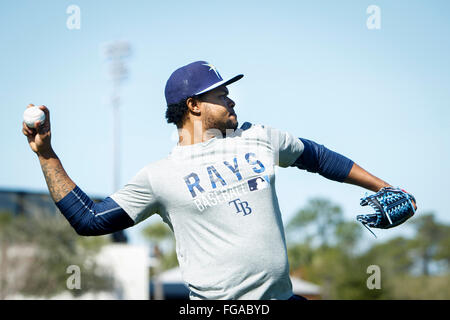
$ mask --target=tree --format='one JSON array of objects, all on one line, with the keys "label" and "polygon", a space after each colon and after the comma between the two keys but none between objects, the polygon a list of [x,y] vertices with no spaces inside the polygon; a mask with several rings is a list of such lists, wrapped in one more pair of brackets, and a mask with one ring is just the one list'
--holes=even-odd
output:
[{"label": "tree", "polygon": [[[411,221],[416,233],[412,238],[396,237],[383,242],[376,241],[370,248],[356,254],[355,249],[364,232],[359,224],[353,221],[345,221],[339,207],[327,200],[316,198],[308,202],[288,223],[286,230],[288,237],[288,254],[292,274],[298,275],[304,279],[321,285],[323,299],[449,299],[450,295],[449,279],[450,245],[450,226],[438,223],[432,213],[418,215]],[[381,288],[368,288],[367,281],[371,276],[368,266],[379,266],[381,281]],[[431,274],[431,266],[444,265],[444,272],[439,274]],[[423,275],[418,276],[414,273],[418,261]]]},{"label": "tree", "polygon": [[440,227],[442,231],[440,231],[443,236],[442,237],[437,244],[436,252],[434,256],[434,259],[438,261],[443,261],[445,265],[444,266],[446,271],[448,272],[450,268],[450,226],[448,225],[443,225]]},{"label": "tree", "polygon": [[172,268],[178,266],[178,261],[176,256],[175,245],[175,239],[172,231],[168,226],[168,225],[162,222],[157,222],[148,226],[142,230],[142,234],[148,239],[153,242],[153,248],[156,256],[160,261],[160,265],[157,271],[158,272]]},{"label": "tree", "polygon": [[14,215],[7,212],[0,212],[0,300],[17,294],[36,297],[50,297],[67,290],[67,279],[71,275],[67,273],[67,268],[72,265],[80,266],[82,287],[78,290],[70,290],[71,294],[75,296],[90,291],[113,290],[113,281],[106,271],[100,268],[95,262],[94,258],[100,248],[107,240],[101,237],[81,239],[64,219],[59,216],[44,214],[37,216]]},{"label": "tree", "polygon": [[341,248],[349,254],[352,254],[354,250],[357,246],[358,242],[361,238],[362,234],[361,225],[353,221],[347,222],[349,221],[342,221],[336,225],[335,232],[335,237],[337,242],[337,246]]},{"label": "tree", "polygon": [[297,243],[292,245],[288,245],[287,251],[290,268],[290,273],[295,276],[302,278],[306,278],[305,271],[306,267],[311,264],[315,250],[311,246],[308,242],[304,243]]},{"label": "tree", "polygon": [[158,242],[163,242],[167,240],[172,240],[173,238],[173,234],[169,227],[165,224],[161,222],[157,222],[157,223],[152,224],[144,228],[142,232],[144,236],[150,240]]},{"label": "tree", "polygon": [[364,291],[366,275],[365,270],[355,262],[356,258],[352,254],[362,233],[361,228],[356,222],[344,220],[342,208],[326,199],[316,198],[310,200],[304,208],[300,209],[288,224],[286,229],[292,241],[288,248],[288,255],[293,275],[297,275],[307,280],[320,284],[322,288],[322,299],[348,299],[362,297],[368,292]]},{"label": "tree", "polygon": [[396,237],[394,238],[382,243],[378,243],[374,245],[363,255],[367,265],[378,265],[383,270],[383,274],[388,274],[394,276],[401,274],[408,274],[411,270],[414,264],[414,259],[411,253],[411,240],[403,237]]},{"label": "tree", "polygon": [[[174,245],[175,243],[172,230],[164,223],[159,221],[146,227],[142,232],[145,237],[153,242],[154,255],[158,262],[156,266],[149,268],[149,274],[150,278],[160,273],[164,270],[178,266],[178,262]],[[157,277],[153,279],[154,287],[154,297],[156,300],[160,300],[164,299],[163,285],[162,284]],[[160,249],[166,244],[170,247],[164,251]]]},{"label": "tree", "polygon": [[297,239],[308,242],[313,243],[318,246],[328,246],[335,232],[335,227],[343,221],[343,215],[342,210],[339,206],[332,203],[327,199],[319,198],[314,198],[309,200],[305,208],[299,210],[289,222],[286,229],[290,235],[292,240]]},{"label": "tree", "polygon": [[444,247],[447,242],[448,244],[448,233],[449,227],[435,221],[434,213],[433,212],[422,214],[413,220],[414,225],[416,230],[416,234],[412,244],[413,249],[417,256],[421,260],[422,268],[422,274],[426,276],[430,274],[430,263],[434,260],[444,259],[449,260],[448,252],[448,248]]}]

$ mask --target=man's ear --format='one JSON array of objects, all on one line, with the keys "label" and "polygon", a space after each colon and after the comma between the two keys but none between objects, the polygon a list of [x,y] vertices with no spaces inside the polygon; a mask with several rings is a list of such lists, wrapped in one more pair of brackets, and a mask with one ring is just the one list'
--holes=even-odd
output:
[{"label": "man's ear", "polygon": [[197,116],[199,116],[201,112],[200,111],[200,101],[197,99],[191,97],[186,100],[186,104],[189,110],[189,112]]}]

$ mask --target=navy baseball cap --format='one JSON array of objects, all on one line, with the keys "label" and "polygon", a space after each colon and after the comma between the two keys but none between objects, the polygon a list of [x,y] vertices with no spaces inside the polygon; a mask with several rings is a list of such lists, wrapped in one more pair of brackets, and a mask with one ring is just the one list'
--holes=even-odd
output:
[{"label": "navy baseball cap", "polygon": [[165,87],[165,96],[167,105],[176,104],[189,97],[204,93],[223,85],[228,85],[242,78],[242,74],[237,75],[227,80],[223,79],[215,67],[215,66],[205,61],[196,61],[180,68],[174,71],[169,78]]}]

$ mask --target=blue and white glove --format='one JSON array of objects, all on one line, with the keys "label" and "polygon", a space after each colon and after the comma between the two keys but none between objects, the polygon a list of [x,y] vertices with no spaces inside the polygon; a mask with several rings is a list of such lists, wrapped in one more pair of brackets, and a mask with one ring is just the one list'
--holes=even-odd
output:
[{"label": "blue and white glove", "polygon": [[375,213],[359,215],[355,218],[364,225],[369,231],[373,233],[368,227],[386,229],[397,226],[403,223],[412,216],[413,216],[416,210],[414,205],[416,201],[414,197],[403,189],[390,187],[383,188],[373,195],[362,198],[360,205],[363,206],[370,205],[375,211]]}]

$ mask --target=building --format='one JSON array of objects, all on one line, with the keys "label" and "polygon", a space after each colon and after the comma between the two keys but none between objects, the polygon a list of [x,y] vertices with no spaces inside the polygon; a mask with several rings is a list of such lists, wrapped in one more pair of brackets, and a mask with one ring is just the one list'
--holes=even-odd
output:
[{"label": "building", "polygon": [[[53,215],[60,215],[59,209],[57,208],[48,192],[33,192],[21,190],[4,189],[0,189],[0,212],[8,212],[14,215],[32,215],[36,216],[52,214]],[[118,243],[127,243],[128,240],[125,231],[119,231],[111,235],[112,241]],[[103,200],[103,198],[97,197],[90,197],[95,202]]]},{"label": "building", "polygon": [[[149,278],[148,268],[149,250],[144,246],[129,245],[124,230],[111,235],[111,242],[103,246],[95,258],[95,262],[106,270],[113,279],[114,287],[112,291],[90,292],[74,297],[68,290],[49,299],[100,299],[147,300],[149,292],[148,288]],[[57,217],[61,214],[48,193],[40,192],[31,192],[19,190],[10,190],[0,189],[0,214],[5,213],[12,214],[14,218],[20,216],[47,217]],[[4,247],[0,246],[3,255],[0,259],[6,256],[10,267],[14,264],[14,269],[9,268],[7,275],[9,283],[15,283],[25,279],[24,273],[29,272],[29,262],[36,253],[36,248],[33,243],[21,244],[11,243]],[[14,291],[8,287],[1,288],[0,292],[6,292],[8,299],[44,299],[43,297],[37,296],[30,297],[15,293],[9,294]],[[101,201],[100,197],[91,197],[95,201]],[[83,283],[83,277],[80,282]]]}]

